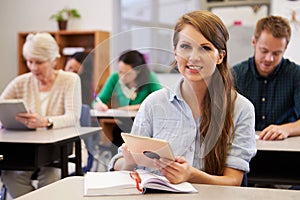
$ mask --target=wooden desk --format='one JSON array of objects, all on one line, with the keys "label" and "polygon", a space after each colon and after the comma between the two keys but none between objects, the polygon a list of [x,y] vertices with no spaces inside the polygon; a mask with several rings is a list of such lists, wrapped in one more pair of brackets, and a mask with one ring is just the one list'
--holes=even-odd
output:
[{"label": "wooden desk", "polygon": [[[75,143],[75,153],[76,175],[82,175],[81,146],[81,136],[92,134],[101,130],[101,128],[95,127],[72,127],[68,128],[56,129],[49,130],[41,129],[34,131],[14,131],[2,129],[0,131],[0,155],[2,155],[2,160],[0,160],[0,170],[34,170],[42,166],[45,166],[51,164],[55,161],[59,160],[59,166],[61,169],[62,177],[68,176],[68,156],[72,151],[72,144]],[[67,147],[71,147],[69,152]]]},{"label": "wooden desk", "polygon": [[84,200],[94,199],[109,200],[121,199],[124,200],[133,200],[131,199],[140,200],[183,200],[181,199],[190,200],[241,200],[245,199],[252,200],[258,200],[265,199],[280,200],[284,199],[287,200],[291,200],[300,199],[300,192],[292,190],[269,189],[259,188],[236,187],[226,186],[221,186],[198,184],[193,184],[198,191],[198,193],[186,194],[164,193],[158,193],[139,195],[117,196],[109,196],[87,197],[83,197],[83,183],[84,177],[78,177],[68,177],[39,189],[30,193],[23,195],[15,200],[38,200],[42,199],[44,200],[61,199]]},{"label": "wooden desk", "polygon": [[91,109],[90,112],[91,117],[96,117],[99,121],[100,125],[103,129],[102,133],[103,133],[105,137],[101,137],[101,139],[100,144],[105,146],[106,145],[110,145],[113,139],[113,133],[112,135],[113,130],[117,124],[119,119],[124,121],[129,120],[129,123],[132,123],[137,113],[137,111],[132,111],[116,109],[110,109],[107,111],[98,111],[94,109]]},{"label": "wooden desk", "polygon": [[279,184],[300,185],[300,136],[296,137],[291,137],[281,141],[270,141],[256,140],[257,144],[257,155],[251,160],[250,165],[250,172],[248,175],[248,180],[249,184],[261,183],[262,184]]}]

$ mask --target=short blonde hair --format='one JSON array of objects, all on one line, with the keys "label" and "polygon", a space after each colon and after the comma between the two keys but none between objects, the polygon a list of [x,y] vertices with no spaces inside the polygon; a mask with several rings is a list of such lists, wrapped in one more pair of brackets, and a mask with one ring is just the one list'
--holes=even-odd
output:
[{"label": "short blonde hair", "polygon": [[43,61],[53,61],[60,57],[58,44],[57,44],[55,40],[51,35],[51,34],[45,32],[43,33],[34,33],[36,34],[30,33],[26,38],[26,40],[23,46],[23,55],[25,59],[29,58],[30,57]]}]

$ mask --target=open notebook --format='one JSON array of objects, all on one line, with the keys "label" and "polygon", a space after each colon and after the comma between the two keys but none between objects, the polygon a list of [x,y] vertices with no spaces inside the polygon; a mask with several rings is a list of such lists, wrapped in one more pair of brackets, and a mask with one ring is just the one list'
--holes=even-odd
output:
[{"label": "open notebook", "polygon": [[20,130],[34,130],[27,127],[27,126],[20,122],[16,121],[16,115],[19,113],[26,113],[28,112],[22,99],[7,99],[5,100],[1,100],[0,103],[0,120],[3,128],[4,127],[5,129]]},{"label": "open notebook", "polygon": [[139,169],[135,171],[124,171],[102,172],[87,172],[84,178],[84,196],[96,196],[119,195],[124,195],[143,194],[150,190],[152,191],[154,190],[170,192],[183,193],[194,193],[198,191],[190,183],[186,182],[178,184],[171,184],[165,177],[154,174],[144,170]]}]

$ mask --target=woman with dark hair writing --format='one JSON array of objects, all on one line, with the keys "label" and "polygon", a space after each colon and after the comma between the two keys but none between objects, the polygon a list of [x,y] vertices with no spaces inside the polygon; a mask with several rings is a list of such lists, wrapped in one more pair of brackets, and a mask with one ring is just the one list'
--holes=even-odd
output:
[{"label": "woman with dark hair writing", "polygon": [[[150,71],[147,65],[143,54],[135,50],[129,50],[124,52],[119,56],[118,63],[118,71],[110,75],[100,92],[96,97],[94,101],[92,106],[97,110],[102,111],[108,110],[109,104],[114,108],[128,110],[139,110],[140,105],[147,96],[153,92],[162,88],[154,72]],[[120,135],[121,132],[130,132],[132,124],[132,120],[120,121],[119,119],[120,123],[113,129],[113,142],[116,146],[120,146],[123,142],[123,141]]]}]

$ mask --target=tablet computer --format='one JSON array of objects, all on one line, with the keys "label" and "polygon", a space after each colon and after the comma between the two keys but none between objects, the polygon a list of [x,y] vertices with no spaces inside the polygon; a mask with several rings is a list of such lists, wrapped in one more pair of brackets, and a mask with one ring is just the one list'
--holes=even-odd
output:
[{"label": "tablet computer", "polygon": [[15,119],[17,114],[20,113],[26,113],[28,112],[22,99],[8,99],[4,100],[0,100],[0,120],[2,124],[2,127],[9,130],[35,130],[30,128],[29,128],[24,124],[20,122],[19,122]]},{"label": "tablet computer", "polygon": [[140,166],[144,166],[150,168],[156,168],[153,164],[153,159],[165,158],[174,161],[175,159],[173,152],[168,141],[160,139],[147,137],[143,136],[139,136],[127,133],[121,133],[121,135],[126,145],[130,151],[136,163]]}]

